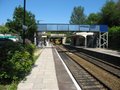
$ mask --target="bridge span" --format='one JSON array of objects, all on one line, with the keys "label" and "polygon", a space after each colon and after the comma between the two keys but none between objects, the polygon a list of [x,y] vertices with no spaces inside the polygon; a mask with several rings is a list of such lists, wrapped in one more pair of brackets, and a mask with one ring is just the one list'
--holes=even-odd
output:
[{"label": "bridge span", "polygon": [[[38,29],[37,31],[45,38],[43,39],[48,38],[53,38],[53,36],[49,34],[54,34],[54,39],[55,37],[58,38],[58,37],[62,40],[66,38],[63,37],[67,37],[71,39],[71,41],[70,39],[72,45],[77,46],[77,45],[79,46],[80,45],[80,41],[85,43],[81,43],[86,47],[90,46],[95,47],[104,48],[108,48],[108,26],[106,25],[84,25],[68,24],[61,24],[45,23],[41,23],[37,25]],[[67,34],[63,36],[59,36],[61,34]],[[70,34],[68,37],[67,33],[71,33]],[[82,37],[83,39],[83,40],[81,39]],[[93,34],[90,34],[91,33]],[[92,45],[93,44],[95,45]]]}]

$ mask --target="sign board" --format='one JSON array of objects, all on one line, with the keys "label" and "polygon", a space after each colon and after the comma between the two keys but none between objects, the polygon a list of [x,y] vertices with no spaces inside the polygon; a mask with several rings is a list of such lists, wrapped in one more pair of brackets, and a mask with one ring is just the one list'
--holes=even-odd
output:
[{"label": "sign board", "polygon": [[24,25],[22,27],[25,31],[26,29],[27,31],[28,27]]},{"label": "sign board", "polygon": [[108,26],[106,25],[100,25],[100,32],[108,32]]}]

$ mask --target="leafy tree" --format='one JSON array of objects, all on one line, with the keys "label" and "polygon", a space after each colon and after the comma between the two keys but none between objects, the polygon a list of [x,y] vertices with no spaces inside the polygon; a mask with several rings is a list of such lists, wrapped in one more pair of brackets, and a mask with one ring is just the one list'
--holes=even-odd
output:
[{"label": "leafy tree", "polygon": [[87,20],[87,24],[98,24],[98,23],[100,19],[100,14],[98,13],[92,13],[88,16]]},{"label": "leafy tree", "polygon": [[4,34],[9,33],[9,29],[5,26],[0,26],[0,34]]},{"label": "leafy tree", "polygon": [[118,0],[118,2],[116,4],[116,8],[114,14],[113,19],[115,23],[115,25],[119,26],[120,24],[120,0]]},{"label": "leafy tree", "polygon": [[117,21],[116,17],[119,18],[120,18],[120,16],[117,15],[118,10],[117,12],[116,9],[117,11],[116,7],[116,3],[112,0],[108,1],[107,1],[105,5],[102,7],[101,12],[101,17],[102,17],[100,21],[101,24],[106,24],[111,27],[111,26],[118,25],[118,21]]},{"label": "leafy tree", "polygon": [[85,24],[86,18],[85,14],[84,13],[84,8],[81,6],[77,6],[79,7],[74,7],[71,17],[70,22],[70,24]]},{"label": "leafy tree", "polygon": [[[12,31],[13,31],[22,36],[22,30],[23,32],[22,26],[23,24],[24,10],[21,6],[19,6],[15,8],[13,15],[13,19],[12,20],[8,20],[6,24],[7,27]],[[26,11],[26,17],[25,15],[26,19],[25,17],[26,25],[28,28],[25,34],[26,34],[26,38],[30,39],[32,42],[34,39],[34,32],[36,32],[37,28],[36,24],[35,15],[30,12]]]},{"label": "leafy tree", "polygon": [[12,33],[20,34],[21,33],[17,32],[15,25],[16,25],[15,21],[13,21],[9,19],[8,19],[6,25],[7,28],[8,26],[9,31]]}]

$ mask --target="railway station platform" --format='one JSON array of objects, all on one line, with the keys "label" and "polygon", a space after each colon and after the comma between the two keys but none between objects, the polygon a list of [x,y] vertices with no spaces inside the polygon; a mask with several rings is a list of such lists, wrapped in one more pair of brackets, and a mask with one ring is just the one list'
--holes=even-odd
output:
[{"label": "railway station platform", "polygon": [[120,52],[118,51],[107,49],[103,48],[105,49],[101,48],[87,48],[78,46],[64,45],[66,48],[70,48],[72,50],[73,48],[73,51],[76,50],[87,55],[89,57],[93,56],[92,57],[92,58],[101,60],[109,63],[110,64],[120,67],[120,63],[119,65],[120,61]]},{"label": "railway station platform", "polygon": [[83,48],[83,49],[91,51],[105,54],[117,57],[120,57],[120,52],[116,50],[114,50],[103,48],[87,48],[78,46],[74,46],[77,48]]},{"label": "railway station platform", "polygon": [[65,65],[64,63],[58,54],[56,50],[53,46],[48,46],[50,47],[44,47],[41,52],[41,53],[36,62],[33,68],[32,69],[31,73],[26,77],[26,80],[21,81],[18,85],[18,86],[17,90],[82,90],[78,86],[75,80],[72,76],[72,75]]},{"label": "railway station platform", "polygon": [[106,49],[102,48],[85,48],[85,49],[97,52],[106,54],[118,57],[120,57],[120,52],[115,50]]}]

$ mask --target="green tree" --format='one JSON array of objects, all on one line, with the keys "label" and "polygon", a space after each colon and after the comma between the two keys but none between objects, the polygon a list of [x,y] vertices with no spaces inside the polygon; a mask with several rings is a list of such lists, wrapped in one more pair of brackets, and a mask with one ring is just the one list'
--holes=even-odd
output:
[{"label": "green tree", "polygon": [[9,33],[9,29],[5,26],[1,25],[3,26],[0,25],[0,34],[6,34],[7,33],[8,34]]},{"label": "green tree", "polygon": [[100,19],[100,14],[98,13],[91,13],[87,18],[87,24],[98,24],[98,23]]},{"label": "green tree", "polygon": [[71,17],[70,22],[70,24],[85,24],[86,18],[85,14],[84,13],[84,8],[81,6],[77,6],[79,7],[74,7]]},{"label": "green tree", "polygon": [[120,26],[120,0],[117,1],[119,2],[116,2],[116,7],[114,8],[116,8],[114,12],[114,16],[112,17],[116,26]]},{"label": "green tree", "polygon": [[[20,6],[19,6],[15,8],[13,15],[13,19],[12,20],[8,20],[6,24],[7,27],[12,31],[13,31],[22,36],[23,28],[22,30],[23,21],[24,13],[24,9]],[[25,34],[26,34],[26,38],[27,38],[33,42],[34,38],[34,32],[36,32],[37,28],[36,24],[35,15],[33,14],[29,11],[30,12],[26,11],[26,17],[25,15],[26,19],[25,17],[26,25],[28,28]]]},{"label": "green tree", "polygon": [[17,32],[15,25],[16,25],[15,21],[8,19],[7,20],[6,27],[8,27],[9,31],[12,33],[20,34],[21,33]]},{"label": "green tree", "polygon": [[[99,23],[104,24],[105,24],[111,27],[112,26],[113,26],[117,25],[116,21],[117,23],[116,19],[117,21],[116,17],[118,17],[120,18],[116,13],[117,13],[116,8],[116,3],[112,0],[109,1],[107,1],[105,5],[102,7],[101,12],[101,17],[102,17]],[[116,16],[116,15],[117,15],[118,16]]]}]

